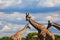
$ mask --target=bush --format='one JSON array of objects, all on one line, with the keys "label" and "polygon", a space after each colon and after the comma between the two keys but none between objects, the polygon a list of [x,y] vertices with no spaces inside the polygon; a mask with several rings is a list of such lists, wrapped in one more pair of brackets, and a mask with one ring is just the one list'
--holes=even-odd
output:
[{"label": "bush", "polygon": [[59,35],[55,35],[55,39],[58,40],[60,40],[60,36]]},{"label": "bush", "polygon": [[35,32],[31,32],[33,33],[29,33],[26,37],[26,40],[37,40],[37,38],[36,37],[32,37],[38,34]]},{"label": "bush", "polygon": [[23,37],[21,40],[25,40],[27,39]]},{"label": "bush", "polygon": [[5,36],[7,37],[2,37],[0,40],[9,40],[9,37]]},{"label": "bush", "polygon": [[[37,40],[37,37],[32,37],[38,34],[35,32],[31,32],[33,33],[29,33],[25,38],[23,37],[22,36],[22,40]],[[9,37],[5,36],[5,37],[0,38],[0,40],[9,40]],[[59,35],[55,35],[55,39],[58,40],[60,40],[60,36]]]},{"label": "bush", "polygon": [[[26,40],[37,40],[37,38],[32,36],[37,35],[37,33],[35,32],[31,32],[33,33],[29,33],[26,37]],[[59,35],[55,35],[55,40],[60,40],[60,36]]]}]

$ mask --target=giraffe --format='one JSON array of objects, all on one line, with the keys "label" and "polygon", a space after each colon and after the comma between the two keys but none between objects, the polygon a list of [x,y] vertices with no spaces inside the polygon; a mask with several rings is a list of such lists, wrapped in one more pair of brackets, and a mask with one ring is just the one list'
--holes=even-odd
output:
[{"label": "giraffe", "polygon": [[20,30],[16,33],[10,37],[10,40],[21,40],[21,37],[28,27],[30,29],[29,25],[27,23],[27,26],[26,24],[24,28]]},{"label": "giraffe", "polygon": [[55,40],[55,37],[53,33],[46,28],[45,27],[44,25],[36,22],[37,21],[32,20],[29,14],[30,13],[26,13],[26,21],[28,21],[38,32],[38,39],[36,40]]},{"label": "giraffe", "polygon": [[47,29],[51,27],[52,26],[59,30],[60,30],[60,25],[56,23],[52,22],[51,23],[49,19],[48,21],[48,24]]}]

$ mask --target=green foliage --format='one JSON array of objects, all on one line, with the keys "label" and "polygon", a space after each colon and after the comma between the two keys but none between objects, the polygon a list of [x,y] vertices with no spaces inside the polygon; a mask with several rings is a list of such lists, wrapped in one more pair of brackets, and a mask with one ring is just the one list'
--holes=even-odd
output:
[{"label": "green foliage", "polygon": [[32,33],[30,33],[26,36],[26,40],[36,40],[38,39],[32,36],[34,36],[38,34],[35,32]]},{"label": "green foliage", "polygon": [[9,37],[5,36],[7,37],[2,37],[0,40],[9,40]]},{"label": "green foliage", "polygon": [[[32,36],[37,35],[37,33],[35,32],[31,32],[33,33],[29,33],[26,37],[26,40],[37,40],[37,38]],[[55,40],[60,40],[60,35],[55,35]]]},{"label": "green foliage", "polygon": [[[22,40],[37,40],[37,37],[32,37],[38,34],[35,32],[31,32],[33,33],[29,33],[25,38],[23,37],[22,36]],[[9,40],[9,37],[5,36],[5,37],[0,38],[0,40]],[[60,36],[59,35],[55,35],[55,39],[58,40],[60,40]]]},{"label": "green foliage", "polygon": [[22,40],[26,40],[27,39],[23,37]]},{"label": "green foliage", "polygon": [[55,35],[55,39],[58,40],[60,40],[60,36],[59,35]]}]

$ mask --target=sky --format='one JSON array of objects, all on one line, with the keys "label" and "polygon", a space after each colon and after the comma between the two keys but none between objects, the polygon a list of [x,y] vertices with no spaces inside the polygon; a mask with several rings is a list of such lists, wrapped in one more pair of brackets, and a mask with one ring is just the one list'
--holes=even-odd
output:
[{"label": "sky", "polygon": [[[29,24],[28,20],[27,22],[25,18],[26,12],[29,13],[30,13],[31,18],[37,22],[43,24],[46,28],[47,26],[48,20],[55,22],[59,24],[60,24],[60,0],[0,0],[0,37],[6,36],[10,36],[9,37],[14,34],[19,30],[20,30],[27,24]],[[23,37],[25,36],[30,32],[37,32],[37,31],[34,27],[30,25],[31,29],[27,29],[25,33],[24,32]],[[60,35],[60,31],[53,27],[49,28],[49,30],[53,32],[55,34],[56,34]]]}]

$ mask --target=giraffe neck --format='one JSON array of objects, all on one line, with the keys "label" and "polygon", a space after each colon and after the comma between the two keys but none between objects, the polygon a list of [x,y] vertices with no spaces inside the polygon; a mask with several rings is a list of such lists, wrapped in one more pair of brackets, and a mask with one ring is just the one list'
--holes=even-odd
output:
[{"label": "giraffe neck", "polygon": [[14,38],[12,39],[17,38],[21,37],[26,30],[27,28],[27,27],[26,25],[23,29],[18,31],[18,32],[11,36],[11,38]]},{"label": "giraffe neck", "polygon": [[39,31],[40,31],[45,28],[44,25],[41,24],[34,21],[35,20],[30,19],[29,22],[33,27]]},{"label": "giraffe neck", "polygon": [[19,30],[20,34],[22,34],[26,31],[27,27],[26,25],[22,30]]},{"label": "giraffe neck", "polygon": [[52,27],[53,26],[59,30],[60,30],[60,25],[56,23],[52,23]]}]

